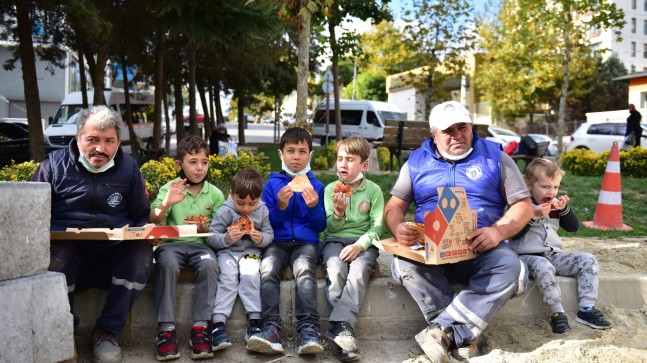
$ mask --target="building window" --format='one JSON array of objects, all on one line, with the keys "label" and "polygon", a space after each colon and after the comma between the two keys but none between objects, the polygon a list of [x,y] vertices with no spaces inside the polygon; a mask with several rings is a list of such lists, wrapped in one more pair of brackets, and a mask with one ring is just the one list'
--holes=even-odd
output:
[{"label": "building window", "polygon": [[631,21],[631,33],[636,33],[636,18],[632,18]]},{"label": "building window", "polygon": [[636,8],[636,2],[637,2],[636,0],[632,0],[631,6],[633,6],[630,8],[635,10]]},{"label": "building window", "polygon": [[643,46],[643,58],[647,58],[647,44],[644,43]]},{"label": "building window", "polygon": [[631,73],[635,73],[636,71],[636,66],[632,64],[630,68],[631,69]]},{"label": "building window", "polygon": [[645,0],[644,3],[644,10],[647,11],[647,0]]},{"label": "building window", "polygon": [[635,57],[636,55],[636,42],[631,42],[631,57]]}]

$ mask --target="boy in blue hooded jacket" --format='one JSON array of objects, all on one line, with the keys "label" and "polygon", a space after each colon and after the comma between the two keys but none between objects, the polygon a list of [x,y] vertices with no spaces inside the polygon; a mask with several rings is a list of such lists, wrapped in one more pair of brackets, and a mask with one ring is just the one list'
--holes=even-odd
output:
[{"label": "boy in blue hooded jacket", "polygon": [[[317,286],[315,270],[319,257],[318,249],[319,235],[326,227],[326,219],[324,205],[324,185],[316,179],[310,169],[310,161],[312,157],[312,137],[308,131],[299,127],[287,129],[280,139],[279,155],[282,161],[282,173],[272,173],[265,185],[261,199],[268,206],[270,223],[274,232],[274,242],[269,245],[264,252],[261,264],[261,296],[263,328],[261,332],[249,338],[247,348],[253,351],[269,354],[282,353],[283,349],[279,335],[282,323],[279,311],[280,283],[283,270],[291,264],[296,281],[295,296],[296,327],[301,338],[298,354],[314,354],[323,352],[319,334],[319,315],[316,304]],[[289,185],[296,176],[306,176],[310,184],[300,189]]]}]

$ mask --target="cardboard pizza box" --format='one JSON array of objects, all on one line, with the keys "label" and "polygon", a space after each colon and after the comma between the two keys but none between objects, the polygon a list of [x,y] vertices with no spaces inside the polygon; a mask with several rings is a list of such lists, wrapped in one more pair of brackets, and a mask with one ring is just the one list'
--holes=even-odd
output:
[{"label": "cardboard pizza box", "polygon": [[394,237],[373,244],[380,249],[424,264],[437,265],[462,261],[475,258],[476,253],[468,249],[469,243],[465,235],[477,229],[477,213],[470,209],[464,188],[449,187],[438,188],[439,199],[436,209],[432,212],[425,212],[424,216],[425,242],[424,246],[419,245],[407,246],[399,244]]},{"label": "cardboard pizza box", "polygon": [[113,229],[107,228],[67,228],[67,231],[50,232],[50,240],[130,240],[175,238],[188,237],[204,237],[212,235],[214,233],[198,233],[196,225],[158,226],[150,225],[142,227],[131,227],[127,226]]}]

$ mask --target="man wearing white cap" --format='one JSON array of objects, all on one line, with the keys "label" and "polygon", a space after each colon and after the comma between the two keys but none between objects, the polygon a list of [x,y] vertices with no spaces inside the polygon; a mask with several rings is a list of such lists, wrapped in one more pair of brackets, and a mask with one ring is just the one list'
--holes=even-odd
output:
[{"label": "man wearing white cap", "polygon": [[[450,351],[458,360],[478,354],[479,338],[488,324],[508,300],[523,293],[528,278],[527,269],[504,241],[519,232],[532,216],[530,196],[521,174],[513,160],[501,150],[500,144],[479,138],[473,128],[468,110],[458,102],[448,101],[433,107],[429,119],[431,137],[424,141],[421,147],[412,152],[407,162],[402,166],[398,180],[391,192],[392,196],[385,208],[385,222],[400,244],[410,245],[418,241],[418,233],[405,227],[405,215],[412,201],[416,206],[415,222],[424,223],[424,212],[435,210],[438,199],[437,187],[461,187],[465,189],[470,207],[478,213],[478,229],[466,236],[472,241],[469,248],[477,253],[477,258],[451,264],[439,265],[426,265],[396,255],[392,264],[392,276],[405,287],[418,304],[430,327],[416,335],[416,339],[432,362],[448,362]],[[452,286],[455,281],[467,286],[457,295]]]}]

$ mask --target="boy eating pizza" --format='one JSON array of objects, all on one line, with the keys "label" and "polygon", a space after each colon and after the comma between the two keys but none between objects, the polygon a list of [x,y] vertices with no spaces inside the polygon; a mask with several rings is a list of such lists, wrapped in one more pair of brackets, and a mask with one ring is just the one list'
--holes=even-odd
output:
[{"label": "boy eating pizza", "polygon": [[[191,331],[190,345],[193,359],[203,359],[213,357],[210,338],[207,327],[211,316],[218,277],[218,267],[215,253],[205,242],[203,237],[187,237],[178,239],[166,239],[154,252],[156,264],[155,297],[158,308],[157,315],[159,326],[159,333],[157,341],[157,360],[161,361],[180,358],[180,353],[177,347],[177,336],[174,322],[175,316],[176,284],[180,272],[186,264],[196,271],[196,289],[194,309],[194,322]],[[206,181],[210,164],[208,144],[198,136],[190,136],[178,142],[176,166],[179,170],[179,176],[162,187],[155,201],[151,205],[150,222],[166,225],[179,225],[189,223],[197,224],[198,232],[208,232],[208,224],[224,201],[224,195],[218,188]]]},{"label": "boy eating pizza", "polygon": [[[261,332],[250,338],[247,343],[247,348],[253,351],[269,354],[282,353],[283,349],[279,335],[282,323],[279,311],[280,285],[282,273],[285,267],[291,264],[296,281],[295,288],[295,312],[297,320],[296,327],[301,339],[298,350],[299,354],[314,354],[323,352],[319,332],[319,313],[316,305],[317,285],[315,270],[319,258],[318,249],[318,234],[325,229],[326,221],[323,204],[324,194],[324,186],[310,170],[310,160],[312,156],[312,137],[308,131],[300,127],[293,127],[286,130],[280,139],[279,152],[283,171],[279,173],[272,173],[263,190],[262,197],[270,212],[270,222],[274,231],[274,241],[265,249],[261,266],[261,292],[263,328]],[[300,184],[301,191],[296,190],[289,184],[300,176],[306,177],[309,185]]]},{"label": "boy eating pizza", "polygon": [[260,286],[260,273],[261,249],[267,246],[272,241],[274,236],[269,219],[269,211],[260,199],[263,188],[263,180],[261,175],[253,169],[241,169],[234,177],[231,183],[231,194],[216,214],[209,228],[215,234],[207,237],[207,242],[217,253],[217,258],[220,271],[215,303],[212,316],[213,325],[212,336],[212,349],[216,351],[230,347],[231,343],[225,329],[225,323],[232,311],[237,295],[241,298],[249,323],[245,340],[260,332],[261,305]]}]

